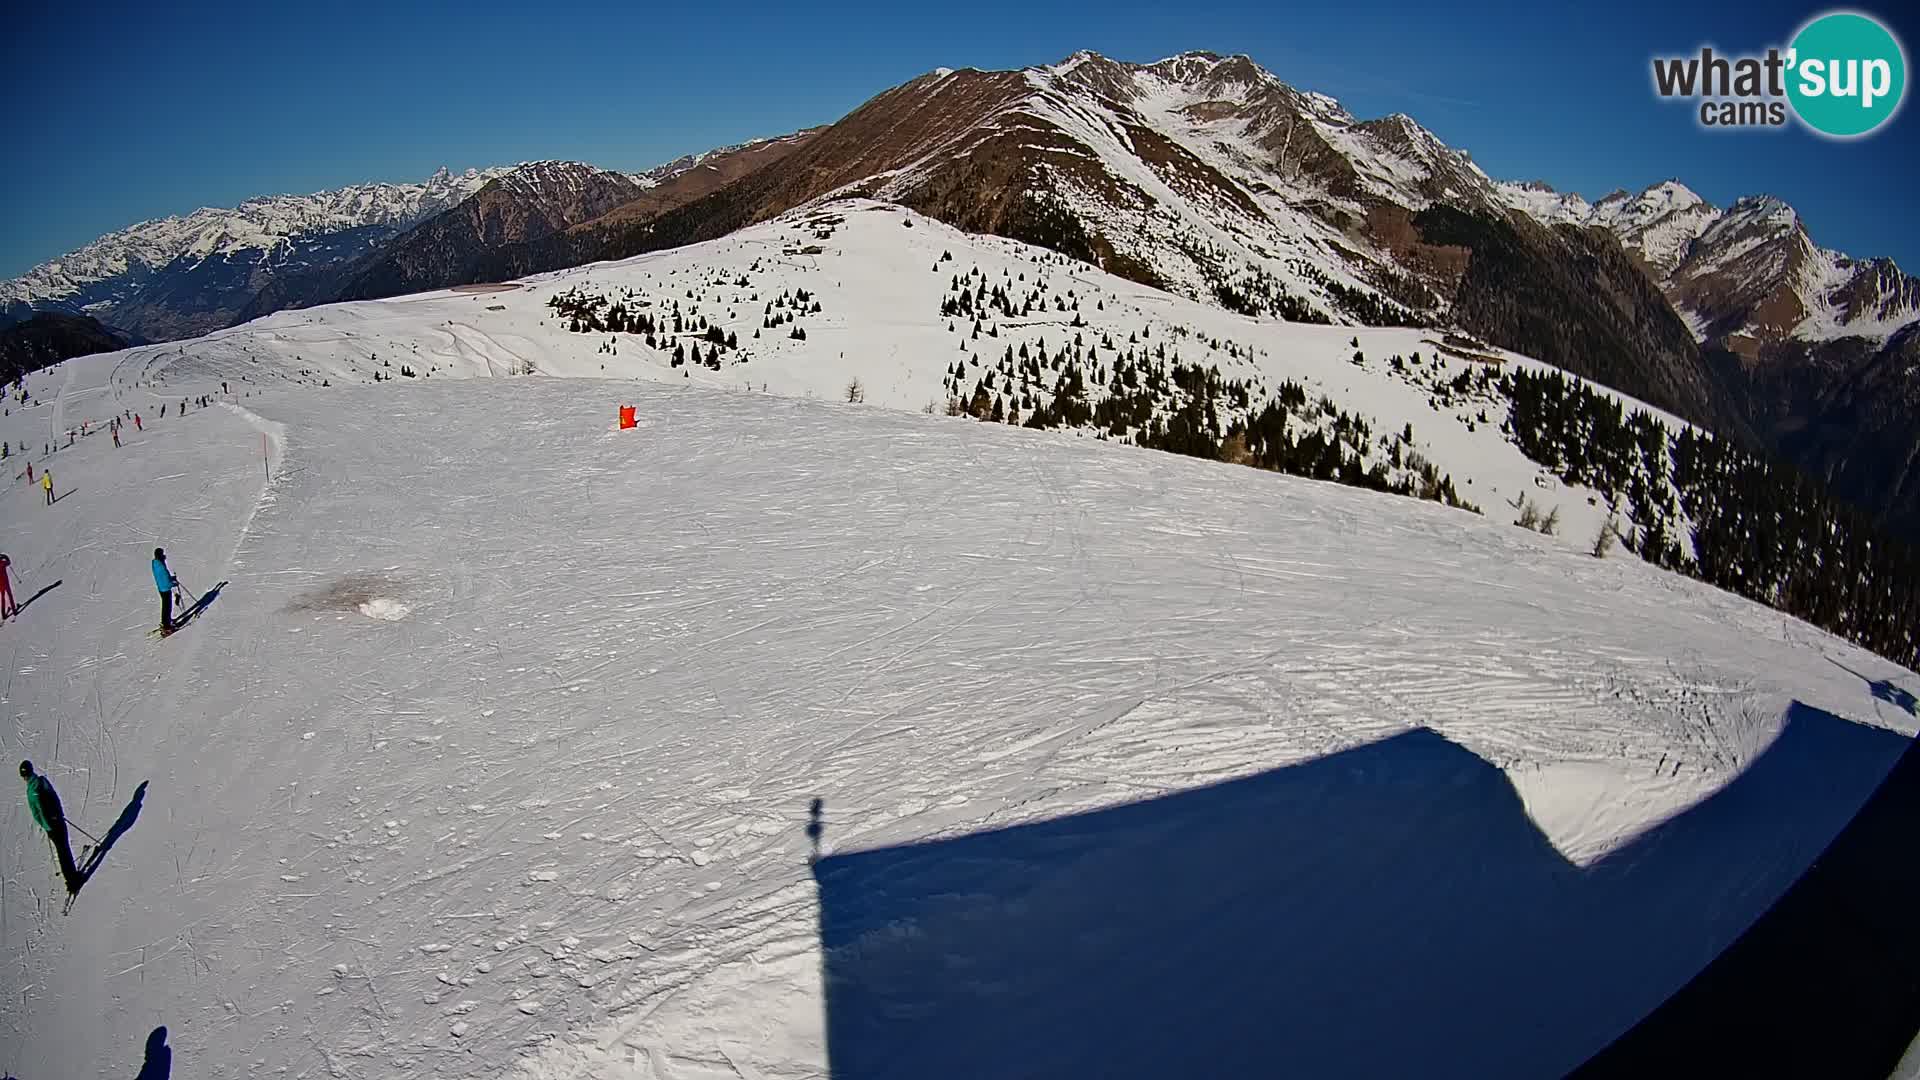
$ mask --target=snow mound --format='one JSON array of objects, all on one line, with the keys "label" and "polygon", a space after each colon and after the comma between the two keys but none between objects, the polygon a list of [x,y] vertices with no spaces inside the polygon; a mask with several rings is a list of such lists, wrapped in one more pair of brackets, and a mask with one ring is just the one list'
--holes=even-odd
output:
[{"label": "snow mound", "polygon": [[378,597],[358,605],[358,610],[364,615],[377,620],[393,622],[403,620],[410,614],[411,610],[407,605],[391,598]]}]

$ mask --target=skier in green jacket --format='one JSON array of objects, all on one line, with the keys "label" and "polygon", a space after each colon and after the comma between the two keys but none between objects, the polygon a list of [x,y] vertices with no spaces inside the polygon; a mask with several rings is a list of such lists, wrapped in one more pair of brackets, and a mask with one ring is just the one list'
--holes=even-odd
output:
[{"label": "skier in green jacket", "polygon": [[84,882],[84,878],[75,863],[70,846],[66,821],[59,798],[52,784],[45,776],[36,774],[30,761],[24,760],[20,763],[19,772],[27,786],[27,800],[33,820],[44,831],[55,850],[61,874],[69,895],[77,893]]}]

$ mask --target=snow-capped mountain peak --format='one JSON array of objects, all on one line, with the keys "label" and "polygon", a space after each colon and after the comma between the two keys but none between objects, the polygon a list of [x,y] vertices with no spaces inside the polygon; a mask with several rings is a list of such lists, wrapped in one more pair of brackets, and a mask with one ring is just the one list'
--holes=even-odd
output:
[{"label": "snow-capped mountain peak", "polygon": [[1590,204],[1576,193],[1559,193],[1543,182],[1503,183],[1497,186],[1504,203],[1545,223],[1602,227],[1616,234],[1627,251],[1637,257],[1658,278],[1672,272],[1684,257],[1690,244],[1718,220],[1720,212],[1679,181],[1670,179],[1651,185],[1634,195],[1619,189]]},{"label": "snow-capped mountain peak", "polygon": [[520,194],[536,194],[550,196],[557,192],[578,192],[594,181],[607,177],[624,177],[624,175],[579,162],[552,160],[542,160],[522,163],[503,171],[493,180],[504,189]]},{"label": "snow-capped mountain peak", "polygon": [[1775,229],[1794,229],[1800,226],[1799,218],[1795,209],[1776,196],[1762,194],[1740,197],[1724,213],[1728,227],[1755,227]]},{"label": "snow-capped mountain peak", "polygon": [[1568,196],[1548,196],[1530,185],[1503,184],[1500,189],[1509,204],[1541,220],[1608,228],[1647,269],[1700,339],[1750,353],[1767,343],[1796,339],[1816,342],[1854,336],[1880,342],[1920,316],[1920,285],[1887,260],[1860,261],[1816,245],[1795,208],[1775,195],[1744,195],[1722,211],[1679,181],[1669,179],[1633,195],[1615,191],[1583,213]]},{"label": "snow-capped mountain peak", "polygon": [[0,285],[0,307],[45,306],[65,302],[77,310],[90,310],[112,303],[122,291],[115,279],[157,273],[183,260],[195,262],[215,256],[236,256],[249,252],[268,253],[305,238],[369,227],[397,230],[450,207],[505,171],[470,169],[456,175],[443,167],[421,183],[364,183],[302,195],[286,194],[252,197],[231,208],[204,207],[187,214],[147,220],[106,235]]},{"label": "snow-capped mountain peak", "polygon": [[[1544,181],[1535,180],[1521,182],[1505,181],[1495,185],[1507,204],[1548,225],[1567,223],[1585,225],[1593,216],[1596,208],[1577,193],[1558,191]],[[1616,196],[1625,198],[1625,192],[1616,192]]]}]

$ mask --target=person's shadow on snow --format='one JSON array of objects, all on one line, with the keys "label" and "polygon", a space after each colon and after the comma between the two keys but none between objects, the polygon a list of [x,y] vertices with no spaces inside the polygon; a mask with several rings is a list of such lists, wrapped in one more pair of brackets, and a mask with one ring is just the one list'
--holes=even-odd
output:
[{"label": "person's shadow on snow", "polygon": [[50,584],[43,587],[23,602],[16,604],[15,609],[16,615],[50,592],[64,583],[64,579],[59,579]]},{"label": "person's shadow on snow", "polygon": [[1871,684],[1870,689],[1876,698],[1891,703],[1912,715],[1920,715],[1920,701],[1915,694],[1889,680],[1880,680]]},{"label": "person's shadow on snow", "polygon": [[84,888],[108,853],[121,837],[131,829],[136,822],[142,809],[148,781],[141,781],[132,798],[98,844],[90,850],[84,863],[80,868],[80,888]]},{"label": "person's shadow on snow", "polygon": [[1828,656],[1830,662],[1867,683],[1869,691],[1875,699],[1887,702],[1905,711],[1911,715],[1920,715],[1920,702],[1914,693],[1896,684],[1890,679],[1873,679]]},{"label": "person's shadow on snow", "polygon": [[172,1068],[172,1050],[167,1044],[168,1032],[166,1027],[162,1025],[154,1029],[147,1038],[143,1064],[135,1080],[169,1080]]}]

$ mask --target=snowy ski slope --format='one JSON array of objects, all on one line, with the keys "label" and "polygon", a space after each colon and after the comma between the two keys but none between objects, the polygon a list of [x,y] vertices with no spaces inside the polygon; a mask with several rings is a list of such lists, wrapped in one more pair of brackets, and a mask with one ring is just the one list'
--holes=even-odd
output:
[{"label": "snowy ski slope", "polygon": [[[1804,624],[1626,557],[1604,560],[1509,524],[1495,500],[1533,486],[1533,470],[1493,432],[1428,408],[1420,391],[1346,357],[1412,349],[1419,332],[1261,326],[1074,269],[1109,319],[1204,331],[1253,347],[1252,367],[1341,391],[1394,428],[1404,416],[1489,515],[1046,432],[917,413],[959,351],[936,309],[957,261],[1034,275],[1033,253],[867,208],[819,241],[793,219],[699,248],[542,278],[509,293],[445,294],[284,314],[202,340],[75,360],[29,379],[38,403],[0,418],[0,437],[39,444],[89,417],[97,431],[49,457],[62,497],[51,509],[9,468],[1,544],[27,610],[0,629],[8,760],[31,756],[91,831],[135,815],[68,916],[60,917],[52,863],[17,796],[0,808],[0,1068],[26,1079],[131,1075],[151,1029],[167,1025],[180,1077],[718,1077],[1207,1074],[1283,1060],[1304,1075],[1544,1076],[1580,1062],[1692,975],[1793,880],[1866,797],[1917,728],[1867,684],[1914,677]],[[573,283],[648,282],[660,297],[758,261],[762,296],[804,286],[822,299],[803,343],[769,331],[745,365],[676,369],[623,334],[617,357],[557,325],[544,299]],[[203,618],[162,643],[146,559],[158,543],[190,590],[229,581]],[[231,401],[158,420],[158,405],[244,378]],[[148,423],[117,452],[97,424],[124,407]],[[437,372],[365,385],[374,355]],[[477,378],[527,360],[552,378]],[[856,374],[872,391],[863,407],[835,400]],[[620,402],[639,405],[639,429],[612,431]],[[763,316],[737,304],[743,340]]]}]

